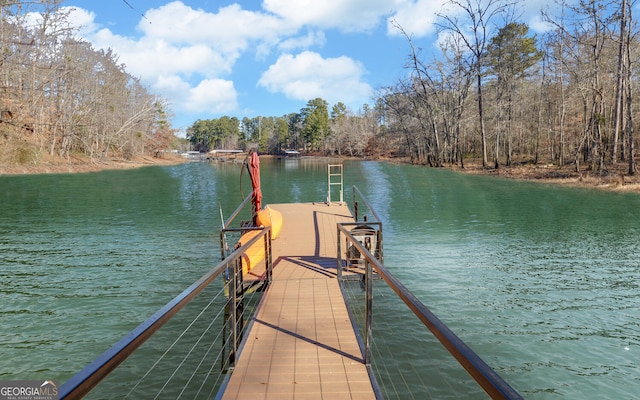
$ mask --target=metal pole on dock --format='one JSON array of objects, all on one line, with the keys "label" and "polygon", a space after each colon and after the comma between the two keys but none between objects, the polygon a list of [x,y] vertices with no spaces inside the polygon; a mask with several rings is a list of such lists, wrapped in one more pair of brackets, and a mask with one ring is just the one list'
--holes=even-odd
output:
[{"label": "metal pole on dock", "polygon": [[365,365],[370,366],[371,362],[372,327],[372,312],[373,292],[372,265],[365,257],[365,286],[366,296],[365,319],[365,344],[364,361]]}]

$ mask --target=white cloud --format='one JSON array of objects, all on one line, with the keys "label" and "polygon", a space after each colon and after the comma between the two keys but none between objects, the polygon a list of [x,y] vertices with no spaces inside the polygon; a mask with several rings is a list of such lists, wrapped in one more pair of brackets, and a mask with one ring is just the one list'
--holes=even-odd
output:
[{"label": "white cloud", "polygon": [[[355,102],[369,102],[373,89],[365,82],[363,65],[348,57],[324,58],[317,53],[306,51],[296,56],[290,54],[297,51],[322,48],[327,44],[326,30],[336,30],[344,32],[372,32],[398,7],[414,4],[414,0],[263,0],[261,10],[251,11],[236,3],[210,11],[191,7],[180,1],[173,1],[145,11],[136,28],[137,33],[120,34],[95,22],[96,14],[77,8],[73,9],[70,18],[74,25],[82,26],[81,36],[93,44],[94,48],[113,49],[128,72],[137,77],[156,93],[168,99],[176,113],[184,113],[190,117],[202,113],[235,113],[239,111],[237,84],[231,80],[240,68],[245,72],[278,55],[283,54],[261,77],[258,86],[294,99],[308,100],[319,96],[330,101],[351,103],[357,108],[361,106]],[[250,53],[255,54],[256,66],[243,65],[239,68],[239,58],[250,62]]]},{"label": "white cloud", "polygon": [[78,27],[80,36],[84,36],[96,31],[100,28],[95,24],[95,19],[96,15],[93,13],[77,7],[63,7],[60,11],[64,13],[68,12],[69,25],[74,27]]},{"label": "white cloud", "polygon": [[282,55],[260,78],[258,85],[266,88],[271,92],[285,94],[288,98],[305,101],[313,98],[320,97],[332,103],[340,101],[348,104],[356,102],[364,102],[369,99],[373,91],[369,85],[361,80],[364,70],[363,66],[350,58],[344,56],[335,58],[323,58],[317,53],[306,51],[295,56],[290,54]]},{"label": "white cloud", "polygon": [[[436,29],[437,15],[439,14],[452,15],[458,13],[464,13],[461,9],[449,3],[445,0],[404,0],[395,10],[393,14],[387,21],[388,35],[402,35],[399,30],[393,26],[393,21],[397,22],[404,30],[408,34],[418,38],[428,36],[434,33]],[[554,0],[529,0],[521,2],[517,5],[516,12],[519,18],[527,22],[533,31],[538,32],[543,32],[549,29],[549,25],[544,23],[540,16],[540,11],[544,9],[551,10],[557,10],[558,6]]]},{"label": "white cloud", "polygon": [[184,108],[193,113],[199,113],[220,114],[234,111],[237,107],[237,94],[232,81],[217,79],[204,79],[197,86],[189,90],[187,99],[185,99]]},{"label": "white cloud", "polygon": [[387,33],[392,36],[402,34],[393,24],[398,23],[406,33],[415,37],[423,37],[432,34],[435,30],[435,22],[437,18],[437,13],[443,11],[443,0],[419,0],[415,1],[405,1],[387,21]]},{"label": "white cloud", "polygon": [[137,28],[147,37],[174,43],[205,43],[209,46],[220,51],[233,53],[246,49],[250,41],[267,40],[283,35],[296,33],[297,28],[277,17],[258,12],[243,10],[239,4],[233,4],[229,6],[220,8],[217,13],[207,12],[201,9],[194,9],[179,1],[174,1],[158,8],[149,10],[145,14],[148,20],[141,20]]},{"label": "white cloud", "polygon": [[237,93],[232,81],[220,79],[205,79],[201,81],[195,86],[176,75],[170,76],[159,76],[152,88],[158,92],[162,93],[178,104],[172,104],[172,107],[182,112],[192,115],[204,114],[210,116],[215,114],[228,113],[234,111],[238,107],[237,100]]},{"label": "white cloud", "polygon": [[169,76],[158,76],[153,88],[163,93],[167,93],[173,97],[179,97],[190,90],[190,84],[182,79],[176,75]]},{"label": "white cloud", "polygon": [[306,35],[301,37],[296,37],[284,40],[278,46],[279,50],[283,52],[289,52],[296,49],[307,49],[313,47],[322,47],[326,42],[326,38],[324,32],[320,31],[316,31],[314,32],[310,32]]},{"label": "white cloud", "polygon": [[277,17],[243,10],[236,4],[221,8],[215,13],[191,8],[178,0],[145,12],[146,18],[140,20],[137,30],[143,34],[140,38],[136,38],[119,35],[106,28],[102,28],[95,23],[95,14],[75,7],[70,18],[75,26],[84,26],[80,33],[97,48],[111,48],[116,52],[129,73],[139,78],[156,93],[168,99],[176,111],[193,115],[200,113],[216,114],[236,112],[238,107],[237,93],[233,82],[221,77],[231,74],[238,58],[254,44],[267,41],[277,42],[280,36],[297,32]]},{"label": "white cloud", "polygon": [[202,44],[196,44],[182,47],[178,47],[162,41],[154,41],[144,40],[125,47],[121,47],[119,53],[131,73],[136,76],[144,75],[153,78],[162,74],[178,74],[188,77],[194,75],[202,75],[208,77],[214,77],[230,73],[239,54],[227,54],[216,52],[212,49]]},{"label": "white cloud", "polygon": [[369,31],[379,24],[382,17],[391,13],[393,9],[405,1],[401,0],[325,0],[321,1],[315,0],[263,0],[264,9],[281,17],[285,20],[290,21],[298,26],[309,25],[325,28],[335,28],[347,32]]},{"label": "white cloud", "polygon": [[528,23],[529,26],[533,32],[543,33],[551,30],[554,28],[552,24],[548,22],[544,21],[541,15],[536,15],[529,20]]}]

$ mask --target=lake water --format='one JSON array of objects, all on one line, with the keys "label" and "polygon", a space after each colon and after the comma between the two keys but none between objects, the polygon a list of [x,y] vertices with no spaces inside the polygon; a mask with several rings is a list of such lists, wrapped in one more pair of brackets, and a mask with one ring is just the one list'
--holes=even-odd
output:
[{"label": "lake water", "polygon": [[[356,185],[367,197],[384,223],[385,265],[437,315],[526,399],[606,398],[633,399],[640,391],[640,196],[552,186],[403,165],[372,162],[345,162],[345,198],[350,201],[351,185]],[[177,166],[85,174],[0,177],[0,379],[48,379],[65,381],[216,264],[220,257],[218,238],[221,206],[228,215],[250,190],[248,174],[242,177],[240,164],[189,163]],[[326,160],[263,160],[262,167],[264,203],[323,201],[327,196]],[[375,303],[385,308],[384,300]]]}]

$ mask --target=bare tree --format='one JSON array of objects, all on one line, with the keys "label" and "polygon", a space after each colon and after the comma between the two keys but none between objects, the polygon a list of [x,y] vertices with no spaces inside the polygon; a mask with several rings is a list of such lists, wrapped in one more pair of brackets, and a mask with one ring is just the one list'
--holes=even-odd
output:
[{"label": "bare tree", "polygon": [[628,142],[628,175],[635,175],[637,169],[636,166],[634,151],[635,146],[634,142],[633,103],[633,80],[632,80],[634,68],[632,68],[631,45],[634,34],[632,33],[634,25],[632,11],[632,10],[636,2],[635,0],[627,3],[628,8],[627,12],[628,24],[628,28],[626,34],[626,63],[626,87],[627,91],[626,100],[627,124],[626,127]]},{"label": "bare tree", "polygon": [[[563,0],[561,6],[561,14],[559,18],[559,22],[555,22],[553,18],[547,14],[543,12],[543,19],[556,25],[556,30],[547,36],[547,50],[546,55],[549,60],[549,66],[552,70],[552,75],[549,79],[554,81],[555,84],[549,84],[549,90],[546,95],[548,103],[547,110],[547,116],[550,140],[550,151],[552,160],[557,159],[559,165],[564,165],[565,161],[565,127],[567,112],[566,102],[565,61],[566,54],[565,50],[567,37],[564,22],[564,15],[566,6]],[[558,110],[554,113],[554,108],[552,102],[552,97],[556,97],[556,102]],[[555,125],[557,125],[558,137],[556,150],[555,131]],[[555,114],[557,117],[557,124],[552,123]],[[552,86],[558,94],[552,96]]]},{"label": "bare tree", "polygon": [[[482,164],[485,169],[488,164],[487,160],[486,133],[483,99],[483,59],[488,44],[492,21],[513,6],[514,2],[506,0],[449,0],[449,4],[453,6],[455,10],[453,13],[439,14],[441,20],[440,27],[446,31],[452,32],[461,38],[473,57],[472,64],[476,78],[478,117],[478,125],[481,138]],[[456,11],[461,11],[461,17]]]},{"label": "bare tree", "polygon": [[622,0],[620,7],[620,25],[618,49],[618,56],[616,76],[616,87],[615,102],[614,119],[613,138],[611,148],[611,161],[614,165],[617,161],[618,137],[622,119],[623,112],[622,110],[624,93],[623,84],[623,78],[626,60],[625,51],[627,45],[626,41],[627,33],[626,35],[627,13],[627,0]]},{"label": "bare tree", "polygon": [[0,2],[0,41],[2,58],[0,58],[0,129],[3,134],[0,139],[7,142],[3,149],[14,149],[15,154],[28,156],[15,157],[5,150],[0,156],[6,161],[37,162],[43,156],[57,156],[68,157],[73,153],[83,153],[92,159],[110,156],[130,157],[150,151],[158,155],[158,146],[150,142],[167,143],[166,134],[173,134],[166,116],[168,109],[164,102],[151,94],[119,64],[117,55],[112,51],[94,50],[91,45],[74,38],[75,31],[69,23],[68,10],[61,8],[62,0],[36,0],[28,2]]}]

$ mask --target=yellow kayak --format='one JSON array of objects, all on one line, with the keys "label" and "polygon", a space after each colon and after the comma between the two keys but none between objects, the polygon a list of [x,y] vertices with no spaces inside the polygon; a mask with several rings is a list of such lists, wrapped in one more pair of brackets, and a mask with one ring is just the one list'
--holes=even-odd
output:
[{"label": "yellow kayak", "polygon": [[[270,226],[272,230],[271,233],[272,239],[276,239],[281,230],[283,221],[281,213],[267,206],[258,212],[256,219],[257,224],[260,226]],[[242,254],[242,261],[243,275],[247,274],[261,262],[265,259],[264,244],[263,240],[259,240],[248,248],[246,252]],[[240,243],[246,243],[256,236],[260,234],[260,231],[254,230],[243,234],[240,239]]]},{"label": "yellow kayak", "polygon": [[276,239],[281,231],[282,225],[282,217],[281,213],[277,211],[272,209],[267,205],[264,209],[260,210],[257,215],[257,222],[259,226],[270,226],[272,239]]}]

